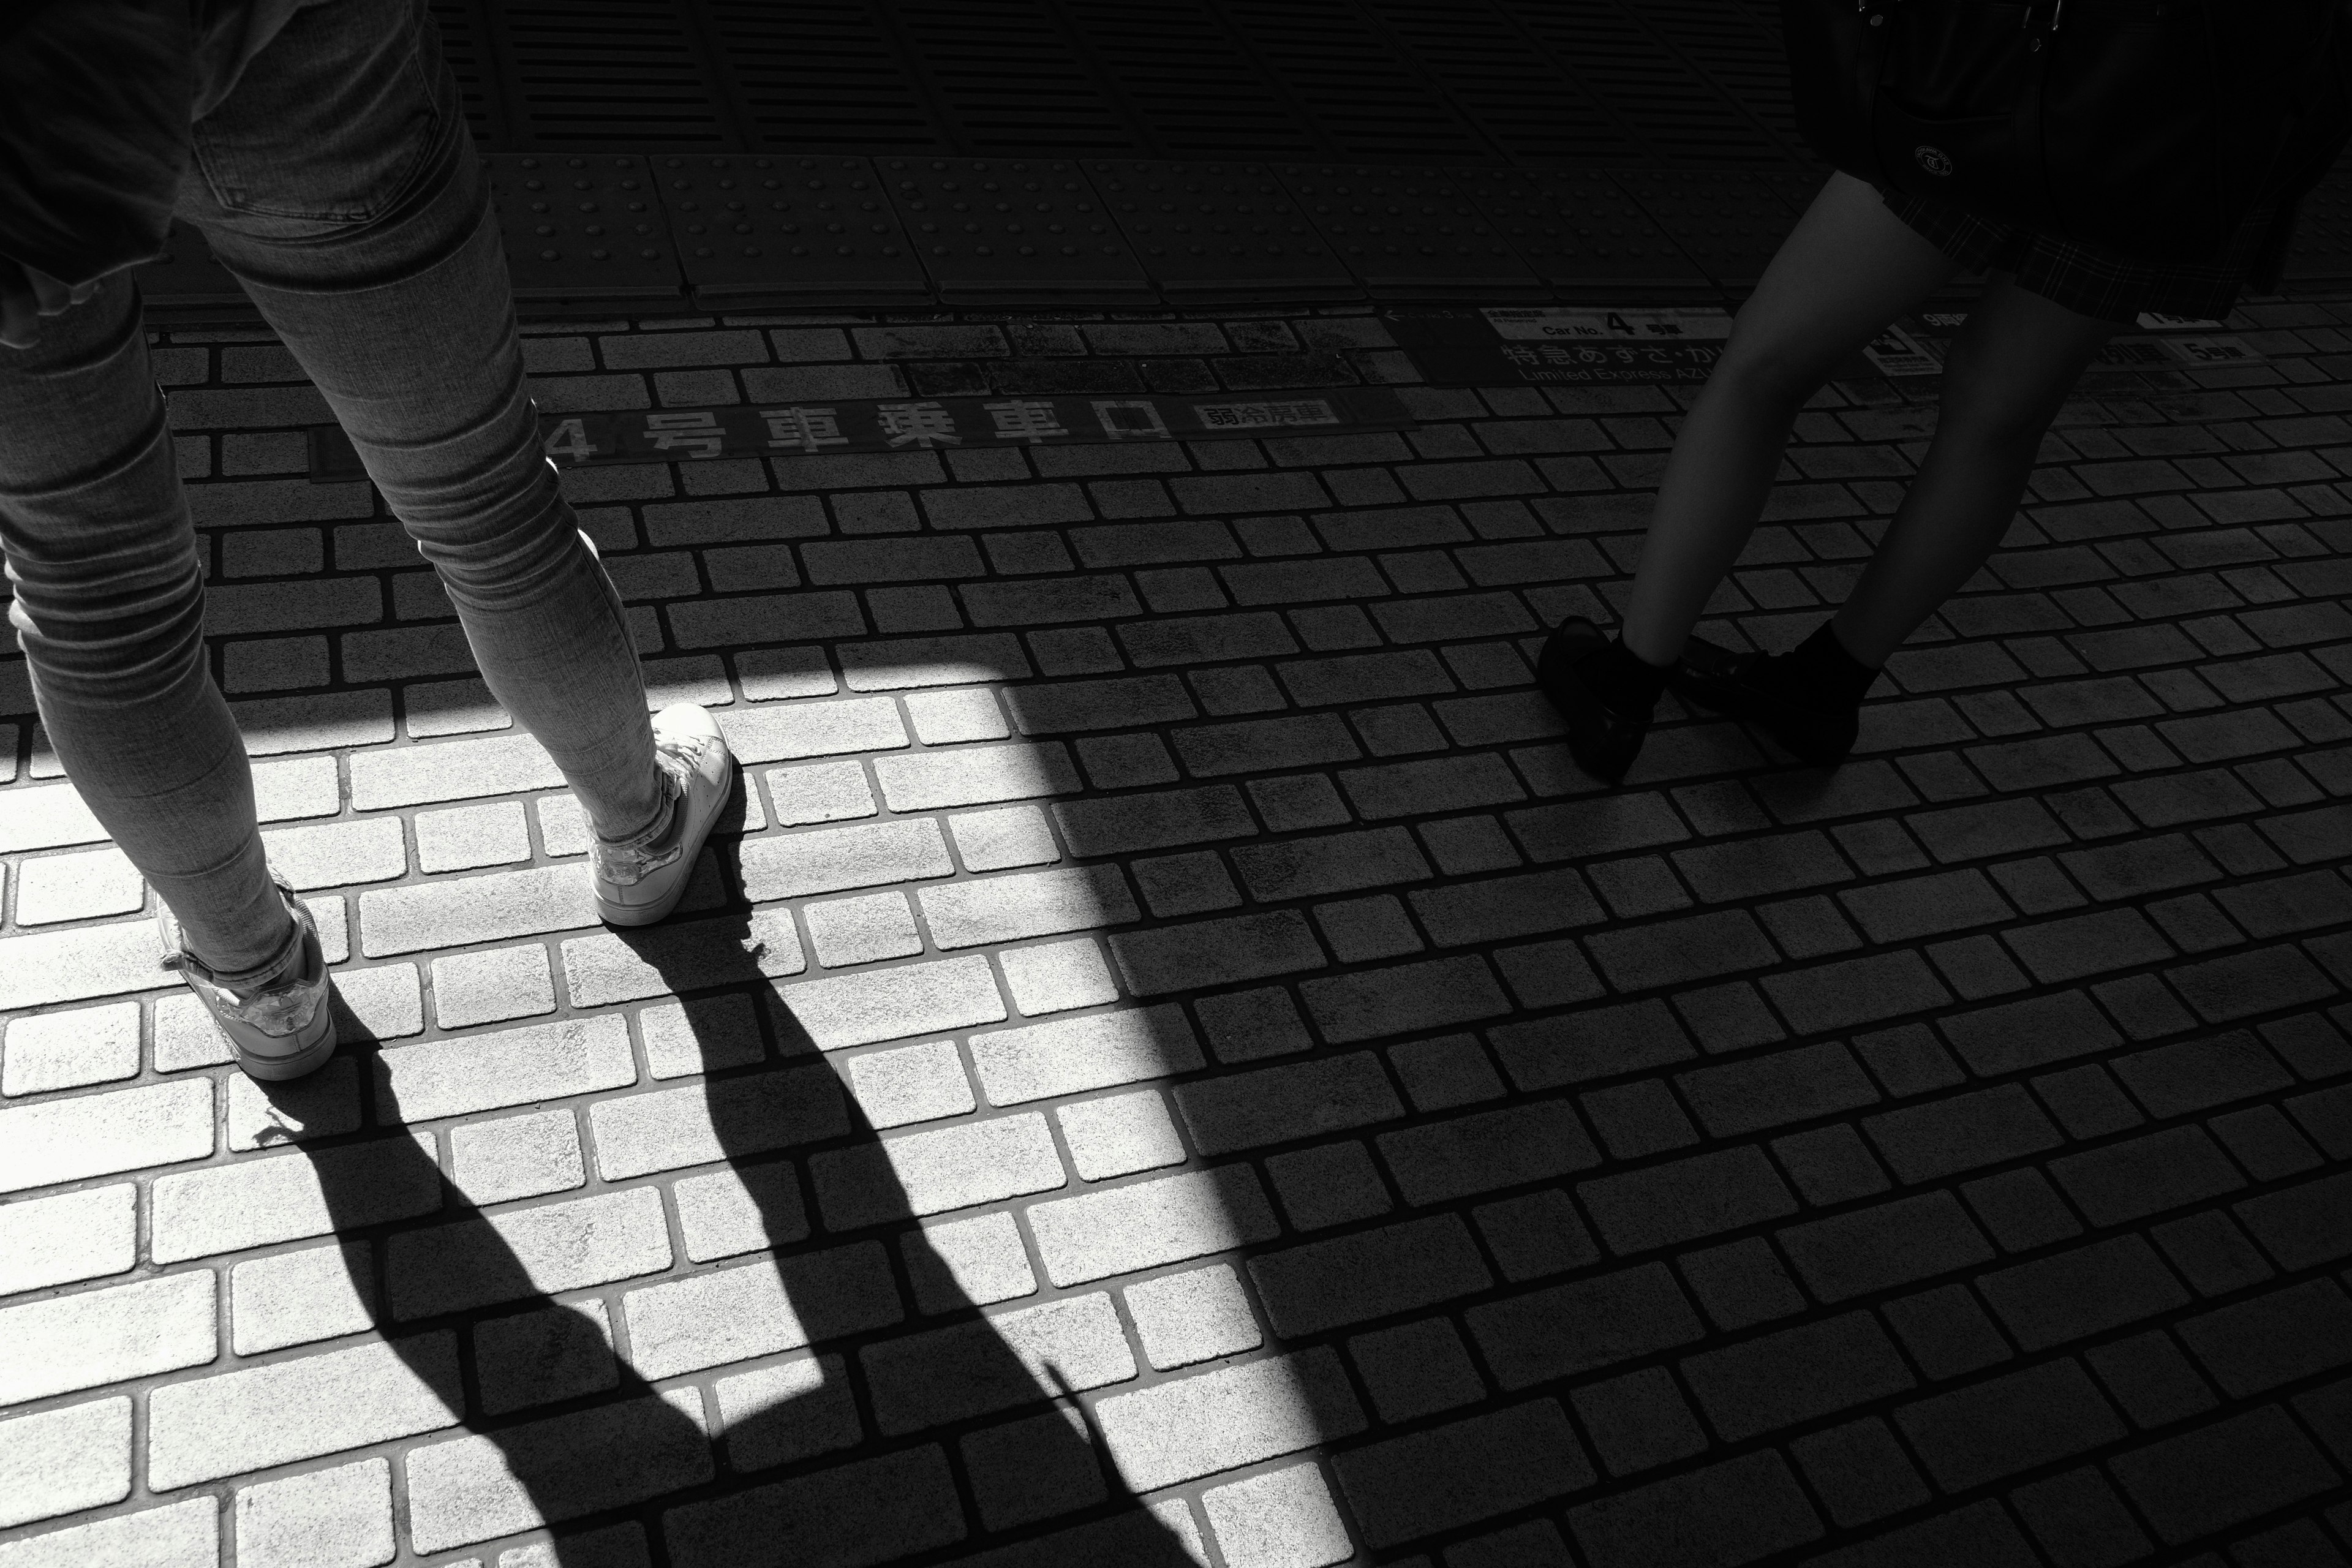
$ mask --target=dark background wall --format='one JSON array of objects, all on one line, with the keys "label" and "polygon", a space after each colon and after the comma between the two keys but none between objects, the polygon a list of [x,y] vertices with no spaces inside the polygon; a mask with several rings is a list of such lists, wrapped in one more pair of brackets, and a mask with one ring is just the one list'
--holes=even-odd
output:
[{"label": "dark background wall", "polygon": [[1809,161],[1793,129],[1772,0],[434,0],[478,137],[488,151],[690,150],[1349,159],[1380,162],[1787,166]]}]

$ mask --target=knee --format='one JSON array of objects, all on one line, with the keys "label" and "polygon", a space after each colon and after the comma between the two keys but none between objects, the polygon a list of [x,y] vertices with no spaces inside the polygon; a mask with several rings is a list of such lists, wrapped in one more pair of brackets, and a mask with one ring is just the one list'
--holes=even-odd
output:
[{"label": "knee", "polygon": [[1818,352],[1779,332],[1751,330],[1735,323],[1734,331],[1712,374],[1711,380],[1743,404],[1791,417],[1826,380],[1829,367],[1821,365]]}]

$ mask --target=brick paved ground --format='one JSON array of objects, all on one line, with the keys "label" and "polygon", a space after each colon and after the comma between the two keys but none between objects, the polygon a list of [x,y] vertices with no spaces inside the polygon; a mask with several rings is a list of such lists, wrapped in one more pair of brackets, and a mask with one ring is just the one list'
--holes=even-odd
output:
[{"label": "brick paved ground", "polygon": [[[711,702],[749,766],[684,922],[624,937],[591,923],[579,813],[475,682],[443,595],[362,487],[307,484],[299,427],[321,413],[279,349],[249,334],[174,333],[158,357],[211,556],[217,667],[252,735],[276,861],[309,890],[336,953],[348,1048],[314,1081],[266,1090],[238,1077],[184,994],[159,985],[139,879],[101,844],[27,719],[1,720],[0,1567],[874,1563],[1583,1564],[2337,1563],[2352,1535],[2352,747],[2350,309],[2273,305],[2244,318],[2267,367],[2098,377],[2067,410],[2005,549],[1880,682],[1857,759],[1831,776],[1789,769],[1733,726],[1671,711],[1625,789],[1599,793],[1570,768],[1527,666],[1543,626],[1618,599],[1679,405],[1663,392],[1406,391],[1416,435],[613,468],[568,475],[664,691]],[[551,408],[1005,389],[1264,387],[1412,376],[1364,315],[1223,322],[610,322],[537,332],[531,360]],[[1823,395],[1710,635],[1785,647],[1848,586],[1933,421],[1884,381]],[[0,716],[27,710],[21,664],[0,664]]]}]

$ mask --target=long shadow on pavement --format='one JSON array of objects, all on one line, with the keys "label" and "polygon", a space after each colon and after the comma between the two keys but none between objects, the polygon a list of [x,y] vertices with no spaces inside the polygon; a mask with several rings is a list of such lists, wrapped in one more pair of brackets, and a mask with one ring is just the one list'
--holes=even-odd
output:
[{"label": "long shadow on pavement", "polygon": [[[1128,1490],[1063,1392],[1108,1381],[1102,1369],[1057,1366],[1051,1324],[1034,1333],[1027,1362],[979,1310],[924,1236],[875,1131],[770,985],[751,914],[740,909],[617,936],[620,963],[643,966],[636,995],[688,997],[681,1020],[707,1069],[699,1085],[604,1097],[598,1107],[650,1114],[677,1138],[696,1139],[697,1106],[650,1103],[667,1096],[696,1096],[719,1164],[657,1178],[703,1181],[722,1250],[757,1249],[646,1279],[627,1309],[628,1353],[614,1359],[603,1314],[555,1302],[536,1285],[516,1251],[408,1138],[377,1136],[364,1163],[307,1145],[338,1235],[383,1241],[382,1292],[366,1247],[345,1248],[362,1300],[379,1300],[389,1345],[461,1418],[468,1438],[422,1438],[405,1453],[413,1549],[428,1555],[555,1524],[561,1562],[582,1568],[642,1562],[631,1535],[657,1511],[671,1568],[947,1561],[1029,1536],[1048,1536],[1024,1563],[1181,1567],[1196,1562],[1181,1539]],[[724,1376],[715,1410],[695,1387],[657,1391],[650,1382],[806,1347],[814,1355]],[[343,1048],[369,1059],[380,1130],[404,1124],[391,1076],[375,1066],[376,1045],[346,1010]],[[541,1221],[538,1250],[585,1249],[595,1227],[631,1222],[618,1212],[593,1221]],[[386,1191],[441,1193],[430,1224],[383,1225]],[[502,1211],[501,1222],[527,1226],[551,1205]],[[985,1540],[971,1540],[961,1496],[972,1499]],[[807,1167],[820,1171],[817,1205],[803,1197]],[[651,1193],[652,1182],[589,1193]],[[925,1327],[905,1331],[910,1304]]]}]

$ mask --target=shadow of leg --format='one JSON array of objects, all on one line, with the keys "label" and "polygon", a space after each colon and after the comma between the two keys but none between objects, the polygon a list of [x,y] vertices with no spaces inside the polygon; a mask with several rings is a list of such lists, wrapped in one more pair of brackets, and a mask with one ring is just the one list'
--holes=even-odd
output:
[{"label": "shadow of leg", "polygon": [[[403,1113],[376,1057],[376,1042],[337,998],[341,1040],[373,1089],[374,1135],[331,1145],[303,1145],[359,1300],[373,1306],[390,1352],[454,1418],[410,1426],[411,1433],[461,1424],[472,1436],[416,1446],[405,1454],[410,1543],[418,1553],[437,1552],[537,1528],[614,1512],[707,1480],[715,1473],[698,1392],[656,1393],[635,1369],[614,1357],[602,1305],[560,1306],[545,1293],[571,1285],[565,1260],[583,1255],[591,1228],[625,1225],[667,1247],[656,1194],[621,1193],[586,1203],[635,1205],[584,1215],[576,1203],[486,1215],[443,1178],[428,1136],[402,1131]],[[645,1561],[625,1540],[609,1540],[605,1551],[563,1561],[618,1564]],[[305,1090],[300,1083],[256,1086],[275,1104],[291,1106]]]},{"label": "shadow of leg", "polygon": [[[674,1568],[716,1568],[754,1562],[843,1563],[967,1556],[997,1542],[1044,1536],[1020,1551],[1024,1563],[1192,1564],[1192,1522],[1180,1507],[1165,1521],[1127,1491],[1072,1394],[1132,1378],[1139,1370],[1106,1293],[984,1317],[951,1264],[928,1239],[878,1135],[772,986],[783,943],[798,944],[776,914],[736,913],[604,938],[643,973],[645,988],[689,998],[671,1017],[704,1080],[698,1091],[720,1173],[683,1179],[677,1189],[688,1256],[698,1263],[757,1247],[760,1255],[632,1294],[628,1306],[631,1354],[643,1373],[660,1378],[753,1356],[804,1352],[804,1356],[718,1380],[715,1403],[728,1471],[715,1496],[668,1510],[663,1529]],[[1035,1291],[1010,1215],[967,1222],[1003,1231],[996,1265],[1024,1277],[992,1300]],[[752,1485],[730,1480],[782,1468],[784,1478]]]},{"label": "shadow of leg", "polygon": [[[431,1555],[546,1526],[567,1527],[554,1555],[521,1560],[598,1568],[667,1559],[672,1568],[961,1559],[1007,1542],[1028,1563],[1191,1564],[1202,1560],[1189,1512],[1155,1513],[1125,1489],[1073,1395],[1133,1379],[1139,1369],[1107,1294],[1096,1291],[985,1318],[967,1289],[970,1246],[951,1259],[930,1243],[877,1133],[770,984],[799,952],[788,918],[740,910],[644,931],[583,935],[562,944],[580,1022],[551,1025],[551,1049],[582,1051],[593,1031],[623,1039],[612,1002],[646,1001],[638,1026],[655,1085],[595,1101],[590,1194],[485,1214],[442,1176],[434,1134],[403,1131],[407,1117],[447,1115],[420,1089],[407,1108],[377,1044],[338,998],[339,1021],[352,1069],[372,1088],[373,1133],[303,1146],[359,1298],[375,1305],[389,1352],[453,1418],[421,1418],[394,1437],[461,1424],[468,1436],[418,1444],[405,1454],[411,1546]],[[1034,1294],[1037,1285],[1009,1215],[980,1218],[999,1271],[989,1301]],[[520,1140],[525,1121],[570,1113],[520,1110],[444,1135]],[[611,1281],[657,1279],[604,1301],[560,1304],[551,1295]],[[258,1087],[300,1125],[302,1084]],[[669,1191],[688,1258],[674,1258],[662,1189]],[[723,1434],[721,1472],[709,1434]]]}]

